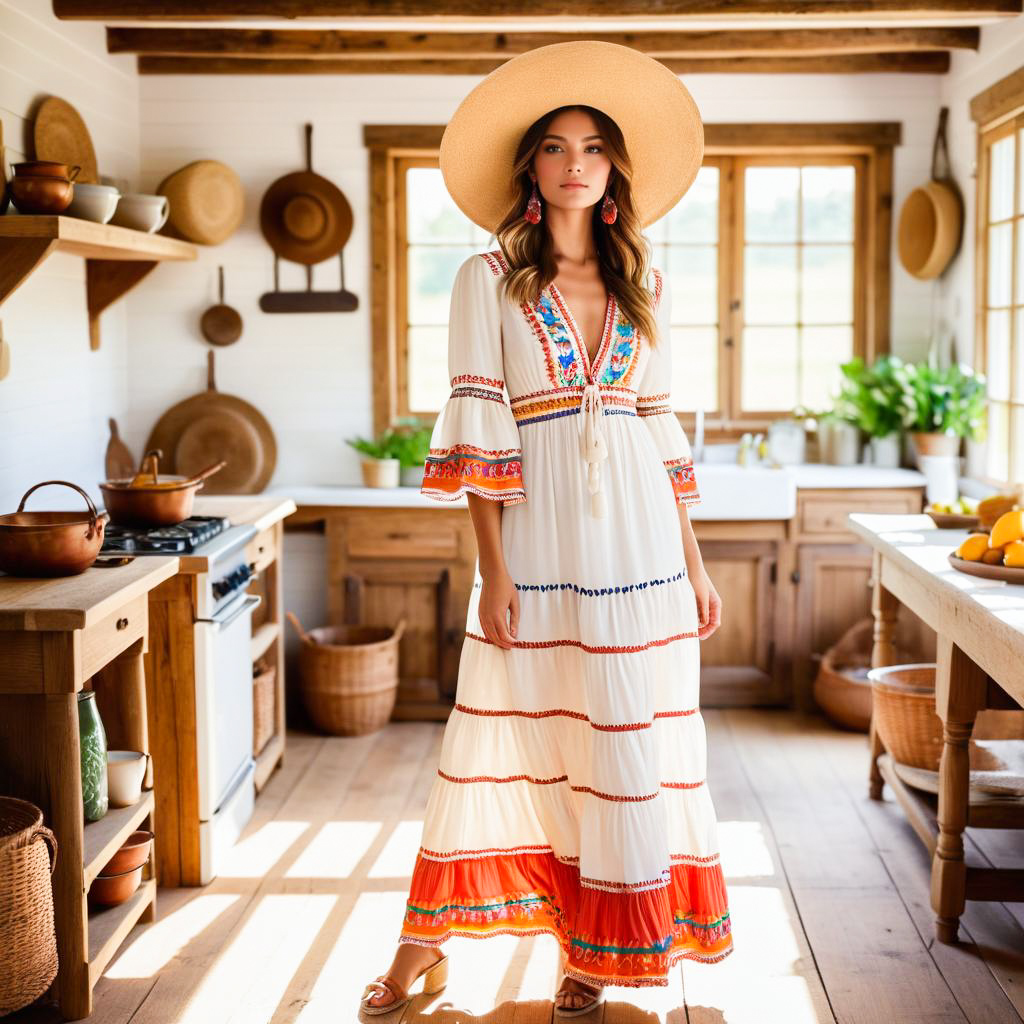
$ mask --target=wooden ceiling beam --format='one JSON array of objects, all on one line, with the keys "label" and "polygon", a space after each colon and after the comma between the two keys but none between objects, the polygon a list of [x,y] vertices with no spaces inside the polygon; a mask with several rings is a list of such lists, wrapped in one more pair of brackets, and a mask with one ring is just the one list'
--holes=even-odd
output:
[{"label": "wooden ceiling beam", "polygon": [[[305,59],[285,58],[141,56],[137,60],[139,74],[436,74],[485,75],[503,63],[505,59],[438,59],[374,57]],[[760,56],[755,57],[657,58],[676,74],[717,73],[901,73],[943,74],[949,71],[950,57],[948,52],[923,53],[853,54],[838,56],[786,57]]]},{"label": "wooden ceiling beam", "polygon": [[980,30],[976,27],[790,30],[623,32],[614,33],[490,32],[467,31],[439,32],[184,28],[107,27],[107,45],[109,53],[133,53],[146,56],[300,58],[321,60],[331,58],[407,58],[490,59],[522,53],[547,44],[578,39],[597,39],[631,46],[656,58],[767,56],[822,56],[857,53],[906,53],[979,48]]},{"label": "wooden ceiling beam", "polygon": [[781,18],[857,19],[975,21],[1020,15],[1023,0],[652,0],[442,0],[229,0],[51,0],[57,18],[103,20],[128,19],[145,21],[332,18],[359,19],[415,18],[435,21],[445,18],[605,18],[656,17],[770,20]]}]

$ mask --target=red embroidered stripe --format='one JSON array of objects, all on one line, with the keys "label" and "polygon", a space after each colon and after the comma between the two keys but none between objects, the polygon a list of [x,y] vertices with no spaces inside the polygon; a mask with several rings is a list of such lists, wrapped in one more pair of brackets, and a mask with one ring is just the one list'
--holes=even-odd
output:
[{"label": "red embroidered stripe", "polygon": [[696,782],[662,782],[661,785],[663,788],[674,789],[694,789],[704,785],[705,780],[701,780]]},{"label": "red embroidered stripe", "polygon": [[547,785],[569,780],[567,775],[545,779],[540,779],[524,774],[502,777],[484,776],[462,777],[451,776],[438,768],[438,775],[450,782],[462,784],[480,782],[508,783],[518,781],[528,781],[534,784]]},{"label": "red embroidered stripe", "polygon": [[[458,784],[469,784],[479,782],[506,783],[525,781],[539,785],[548,785],[568,781],[568,775],[544,779],[536,778],[526,774],[521,774],[505,777],[485,776],[459,777],[450,775],[439,768],[436,774],[447,781]],[[588,793],[604,800],[620,802],[644,802],[655,798],[659,792],[642,795],[620,795],[610,794],[595,790],[589,786],[569,786],[573,791]],[[661,788],[676,789],[693,789],[704,785],[705,780],[691,783],[680,783],[663,782],[659,784]]]},{"label": "red embroidered stripe", "polygon": [[646,802],[658,796],[658,792],[642,795],[619,795],[604,793],[587,786],[571,786],[572,791],[587,793],[603,800],[618,802]]},{"label": "red embroidered stripe", "polygon": [[[539,711],[526,711],[514,709],[504,710],[477,708],[456,702],[455,709],[467,714],[496,717],[520,717],[538,719],[558,716],[571,718],[589,723],[592,728],[601,731],[626,731],[649,728],[653,722],[643,722],[624,724],[605,724],[593,722],[586,714],[566,709],[555,709]],[[655,712],[654,719],[662,718],[687,716],[695,714],[699,708],[676,711]]]},{"label": "red embroidered stripe", "polygon": [[[698,637],[698,631],[691,631],[673,635],[666,638],[639,645],[622,645],[618,646],[588,645],[581,641],[569,640],[535,641],[512,641],[512,647],[517,648],[547,648],[563,646],[572,646],[577,647],[589,653],[631,653],[640,652],[654,647],[663,646],[681,639]],[[493,643],[484,636],[467,630],[465,636],[487,644]]]},{"label": "red embroidered stripe", "polygon": [[500,276],[508,271],[508,265],[500,249],[478,254],[488,265],[495,276]]},{"label": "red embroidered stripe", "polygon": [[470,374],[461,374],[452,378],[450,382],[453,387],[460,384],[481,384],[500,389],[504,388],[504,383],[503,379],[493,378]]},{"label": "red embroidered stripe", "polygon": [[[567,855],[557,855],[549,844],[526,845],[509,848],[458,849],[447,851],[435,851],[421,847],[419,853],[426,858],[440,861],[501,855],[517,855],[537,853],[551,853],[557,860],[568,863],[577,863],[580,857]],[[710,855],[703,856],[687,853],[672,853],[670,855],[670,861],[701,864],[712,864],[720,860],[720,853],[716,852]],[[615,883],[605,881],[601,884],[611,885]]]}]

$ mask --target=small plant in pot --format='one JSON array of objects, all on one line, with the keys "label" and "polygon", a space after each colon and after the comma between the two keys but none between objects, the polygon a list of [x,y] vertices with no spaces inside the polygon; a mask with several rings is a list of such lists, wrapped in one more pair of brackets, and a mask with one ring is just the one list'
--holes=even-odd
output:
[{"label": "small plant in pot", "polygon": [[[428,450],[431,431],[414,419],[405,419],[389,427],[372,439],[357,437],[347,439],[347,443],[363,455],[361,463],[364,485],[370,487],[396,487],[415,476],[417,485],[422,481],[423,467]],[[403,481],[403,469],[407,475]]]},{"label": "small plant in pot", "polygon": [[898,357],[886,355],[878,358],[869,368],[860,356],[840,365],[843,379],[837,405],[868,436],[874,465],[892,468],[898,467],[900,462],[900,440],[904,414],[902,386],[897,375],[903,364]]},{"label": "small plant in pot", "polygon": [[974,372],[971,368],[955,363],[942,370],[927,363],[907,364],[895,368],[895,376],[901,388],[904,426],[909,431],[918,455],[940,455],[955,456],[959,454],[961,439],[983,440],[985,431],[986,388],[984,375]]},{"label": "small plant in pot", "polygon": [[396,421],[391,441],[391,453],[401,461],[400,477],[402,485],[419,488],[422,484],[426,459],[428,455],[433,425],[414,417],[404,417]]}]

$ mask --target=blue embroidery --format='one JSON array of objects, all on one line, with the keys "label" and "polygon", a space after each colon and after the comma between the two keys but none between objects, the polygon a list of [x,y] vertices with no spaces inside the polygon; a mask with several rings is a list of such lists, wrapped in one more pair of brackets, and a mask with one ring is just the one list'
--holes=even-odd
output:
[{"label": "blue embroidery", "polygon": [[582,369],[577,356],[575,346],[564,322],[554,309],[548,296],[542,294],[535,308],[546,327],[554,347],[558,365],[561,385],[575,385],[582,382]]},{"label": "blue embroidery", "polygon": [[[515,583],[516,589],[526,591],[572,590],[584,596],[603,596],[609,594],[625,593],[647,589],[648,587],[676,582],[684,577],[686,573],[685,568],[673,576],[662,579],[658,578],[638,583],[612,587],[596,588],[586,588],[573,583],[527,584]],[[478,581],[473,584],[474,589],[482,588],[482,581]]]},{"label": "blue embroidery", "polygon": [[620,322],[616,328],[616,338],[605,369],[601,379],[601,383],[614,384],[618,382],[628,369],[635,349],[635,329],[633,325],[627,322]]}]

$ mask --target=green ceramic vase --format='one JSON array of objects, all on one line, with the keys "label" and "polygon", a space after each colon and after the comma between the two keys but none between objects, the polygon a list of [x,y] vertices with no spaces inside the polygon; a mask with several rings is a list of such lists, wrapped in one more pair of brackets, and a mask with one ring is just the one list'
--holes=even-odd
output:
[{"label": "green ceramic vase", "polygon": [[91,691],[79,691],[78,704],[81,762],[81,773],[85,821],[95,821],[107,814],[108,806],[107,743],[105,732],[95,699],[95,693]]}]

